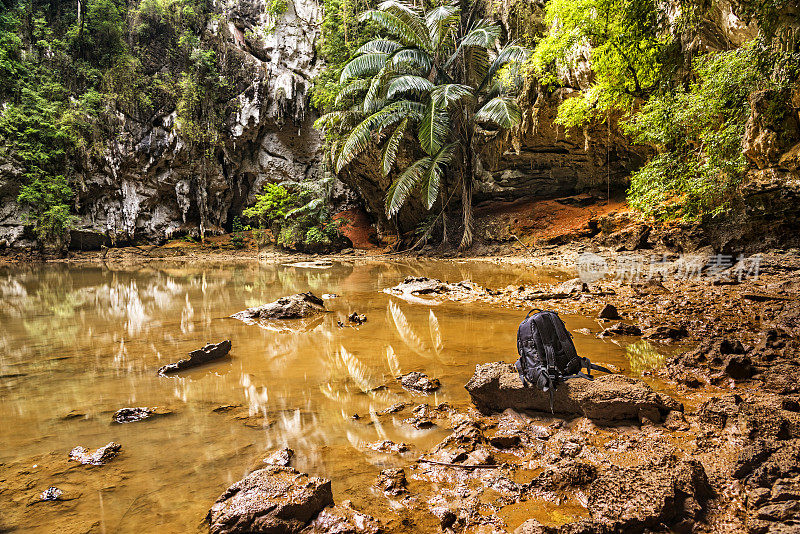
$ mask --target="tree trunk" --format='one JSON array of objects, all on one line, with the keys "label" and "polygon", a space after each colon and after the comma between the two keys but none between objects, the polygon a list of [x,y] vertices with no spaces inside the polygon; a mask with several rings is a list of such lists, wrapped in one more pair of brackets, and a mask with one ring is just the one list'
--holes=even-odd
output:
[{"label": "tree trunk", "polygon": [[447,181],[446,179],[447,173],[444,173],[442,177],[442,182],[440,188],[440,196],[442,223],[442,239],[441,243],[444,245],[448,245],[447,224],[447,204],[446,206],[447,198]]},{"label": "tree trunk", "polygon": [[463,251],[471,247],[473,240],[473,234],[472,230],[473,220],[472,204],[473,182],[473,154],[471,141],[465,144],[465,159],[463,168],[462,183],[462,209],[464,229],[459,249]]}]

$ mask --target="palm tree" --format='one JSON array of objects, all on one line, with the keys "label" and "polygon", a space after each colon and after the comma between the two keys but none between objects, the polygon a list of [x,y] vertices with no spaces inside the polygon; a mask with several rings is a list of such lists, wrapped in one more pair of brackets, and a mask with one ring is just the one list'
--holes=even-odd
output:
[{"label": "palm tree", "polygon": [[385,209],[389,218],[395,215],[413,192],[419,190],[424,204],[429,211],[439,199],[443,216],[447,206],[447,185],[461,183],[464,233],[459,247],[468,248],[472,243],[472,197],[474,158],[479,148],[476,133],[478,127],[496,131],[509,129],[520,120],[521,113],[512,96],[517,84],[516,72],[526,55],[526,49],[511,43],[498,50],[500,26],[484,20],[472,21],[474,12],[466,13],[456,4],[444,4],[426,11],[399,0],[386,0],[375,9],[360,14],[360,21],[374,23],[390,37],[369,41],[356,51],[354,58],[342,69],[340,81],[344,86],[336,101],[336,109],[320,118],[318,127],[335,131],[343,136],[331,146],[330,163],[337,173],[374,142],[382,143],[382,172],[388,176],[393,169],[400,144],[408,131],[416,131],[415,145],[425,154],[405,168],[387,191]]}]

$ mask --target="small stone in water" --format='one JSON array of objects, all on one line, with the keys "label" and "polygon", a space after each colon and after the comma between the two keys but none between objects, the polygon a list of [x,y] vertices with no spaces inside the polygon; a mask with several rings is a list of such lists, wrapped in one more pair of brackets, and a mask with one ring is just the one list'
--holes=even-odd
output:
[{"label": "small stone in water", "polygon": [[54,501],[59,500],[59,498],[64,492],[57,487],[51,486],[41,494],[41,501]]},{"label": "small stone in water", "polygon": [[354,312],[348,316],[348,321],[352,323],[354,323],[360,325],[366,322],[367,321],[367,317],[363,314],[359,314],[356,312]]}]

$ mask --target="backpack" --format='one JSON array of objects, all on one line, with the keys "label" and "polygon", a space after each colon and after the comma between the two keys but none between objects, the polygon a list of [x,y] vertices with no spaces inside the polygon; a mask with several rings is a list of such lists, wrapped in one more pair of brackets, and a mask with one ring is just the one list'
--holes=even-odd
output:
[{"label": "backpack", "polygon": [[[561,382],[573,378],[580,377],[592,380],[591,370],[596,370],[611,373],[608,369],[590,362],[588,358],[578,356],[570,333],[557,313],[553,311],[543,311],[535,309],[529,312],[519,326],[517,340],[517,346],[520,357],[515,364],[524,385],[531,385],[549,394],[551,412],[553,412],[553,392]],[[581,372],[585,366],[587,373]]]}]

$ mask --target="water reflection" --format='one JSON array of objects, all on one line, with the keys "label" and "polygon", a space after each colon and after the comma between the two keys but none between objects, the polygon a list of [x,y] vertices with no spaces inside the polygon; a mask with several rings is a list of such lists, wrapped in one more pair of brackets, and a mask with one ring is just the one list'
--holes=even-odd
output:
[{"label": "water reflection", "polygon": [[639,341],[625,346],[625,354],[630,366],[631,373],[635,375],[641,375],[645,372],[661,368],[665,363],[667,355],[662,347],[660,352],[653,344],[645,340]]},{"label": "water reflection", "polygon": [[[196,521],[222,489],[240,477],[273,447],[293,447],[298,468],[334,479],[334,491],[354,500],[370,498],[365,491],[380,467],[403,459],[374,452],[371,444],[386,439],[427,448],[445,435],[442,428],[417,430],[398,417],[377,415],[398,401],[467,404],[464,385],[479,362],[516,359],[516,328],[524,313],[477,304],[445,303],[435,307],[410,303],[380,292],[410,275],[434,277],[453,282],[468,279],[491,288],[567,279],[566,273],[480,263],[365,261],[337,263],[323,270],[263,263],[207,264],[154,263],[135,268],[43,266],[0,269],[0,376],[0,413],[5,429],[0,435],[0,462],[25,459],[53,451],[64,454],[77,444],[95,448],[113,440],[124,445],[119,465],[126,473],[111,490],[79,499],[77,516],[95,517],[102,504],[105,524],[120,525],[119,532],[183,532],[196,528]],[[299,328],[259,328],[228,318],[232,314],[291,293],[309,291],[341,295],[325,304],[332,311]],[[167,378],[157,376],[156,369],[205,344],[231,338],[233,345],[229,358]],[[599,363],[625,363],[638,373],[645,349],[627,350],[589,336],[576,342],[580,351]],[[109,425],[111,413],[125,406],[165,406],[176,414],[131,425]],[[418,370],[440,379],[443,388],[431,396],[414,395],[397,387],[396,376]],[[338,328],[336,323],[356,311],[367,315],[369,321],[356,328]],[[590,319],[567,317],[570,329],[594,325]],[[62,419],[72,409],[86,415],[78,419]],[[31,518],[44,526],[54,518]]]}]

